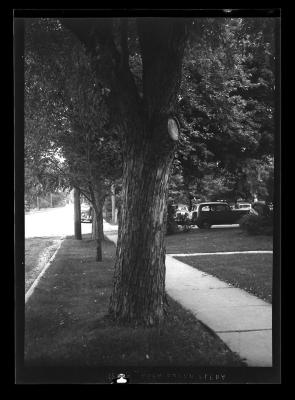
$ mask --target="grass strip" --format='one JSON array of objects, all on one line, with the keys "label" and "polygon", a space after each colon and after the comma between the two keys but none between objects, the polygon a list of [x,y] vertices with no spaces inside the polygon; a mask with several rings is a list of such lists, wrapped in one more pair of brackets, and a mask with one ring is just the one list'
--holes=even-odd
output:
[{"label": "grass strip", "polygon": [[131,366],[244,366],[242,360],[234,353],[213,333],[200,322],[189,312],[185,310],[176,302],[169,298],[170,307],[165,323],[159,328],[146,329],[119,325],[110,319],[107,314],[109,299],[112,288],[113,269],[115,253],[115,246],[106,240],[103,244],[103,262],[99,263],[95,262],[95,241],[88,239],[79,242],[68,237],[62,244],[53,263],[44,276],[26,305],[25,346],[25,362],[27,366],[75,366],[79,367],[112,366],[122,365]]},{"label": "grass strip", "polygon": [[273,250],[273,240],[271,236],[261,235],[255,236],[251,236],[238,228],[212,228],[207,230],[197,229],[192,230],[189,232],[166,236],[166,250],[167,254],[186,253],[211,252],[234,251],[265,250]]},{"label": "grass strip", "polygon": [[273,254],[238,254],[236,255],[217,255],[195,256],[175,257],[176,259],[202,271],[212,275],[234,286],[242,289],[272,304],[272,283],[273,261]]}]

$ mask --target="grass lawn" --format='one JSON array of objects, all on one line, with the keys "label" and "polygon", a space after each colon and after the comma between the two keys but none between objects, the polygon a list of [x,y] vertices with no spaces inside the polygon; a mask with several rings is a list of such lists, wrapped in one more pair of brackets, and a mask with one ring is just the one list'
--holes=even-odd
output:
[{"label": "grass lawn", "polygon": [[115,246],[106,240],[103,244],[103,262],[99,263],[95,262],[95,242],[89,239],[78,241],[68,238],[63,242],[55,260],[40,281],[34,293],[26,305],[25,346],[25,362],[27,366],[106,366],[110,365],[145,366],[245,366],[237,355],[231,352],[221,340],[194,317],[190,312],[186,311],[177,303],[169,299],[170,307],[166,322],[160,329],[133,328],[118,325],[107,317],[107,311],[112,285]]},{"label": "grass lawn", "polygon": [[273,241],[272,236],[261,235],[255,236],[250,236],[239,228],[212,228],[207,230],[199,229],[195,229],[186,233],[182,233],[166,236],[166,250],[167,254],[186,253],[209,252],[231,251],[262,250],[273,250]]},{"label": "grass lawn", "polygon": [[176,257],[179,260],[209,274],[213,275],[222,280],[247,291],[268,302],[272,303],[272,281],[273,259],[272,254],[240,254],[236,255],[216,255]]},{"label": "grass lawn", "polygon": [[40,272],[45,264],[47,260],[49,260],[55,250],[55,244],[57,244],[59,237],[35,237],[25,239],[25,290],[27,291],[30,286],[37,277]]}]

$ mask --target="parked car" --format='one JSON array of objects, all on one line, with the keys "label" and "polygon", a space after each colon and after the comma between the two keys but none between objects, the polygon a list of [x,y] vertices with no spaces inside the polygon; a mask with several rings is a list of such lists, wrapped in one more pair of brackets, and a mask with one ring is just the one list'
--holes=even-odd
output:
[{"label": "parked car", "polygon": [[266,216],[270,216],[273,212],[273,205],[272,207],[268,204],[262,201],[257,201],[252,204],[252,210],[254,210],[256,214],[257,215]]},{"label": "parked car", "polygon": [[238,223],[241,217],[249,213],[250,210],[246,209],[231,209],[228,203],[222,202],[208,202],[204,203],[197,204],[195,211],[192,212],[191,223],[192,225],[196,225],[200,228],[209,228],[213,225],[233,224]]},{"label": "parked car", "polygon": [[249,210],[251,209],[251,203],[246,203],[248,202],[242,203],[244,202],[238,202],[235,206],[236,209],[240,209]]},{"label": "parked car", "polygon": [[92,223],[92,207],[89,205],[85,203],[82,203],[81,206],[81,222],[84,223]]}]

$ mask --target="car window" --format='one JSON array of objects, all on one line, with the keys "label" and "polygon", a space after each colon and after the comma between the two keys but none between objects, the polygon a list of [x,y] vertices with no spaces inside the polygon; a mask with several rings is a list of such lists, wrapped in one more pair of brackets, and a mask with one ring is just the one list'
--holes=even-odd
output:
[{"label": "car window", "polygon": [[202,213],[204,210],[205,212],[210,211],[210,206],[208,205],[206,206],[202,206],[201,209]]},{"label": "car window", "polygon": [[212,211],[218,212],[222,212],[227,210],[228,209],[226,205],[212,205],[211,207]]}]

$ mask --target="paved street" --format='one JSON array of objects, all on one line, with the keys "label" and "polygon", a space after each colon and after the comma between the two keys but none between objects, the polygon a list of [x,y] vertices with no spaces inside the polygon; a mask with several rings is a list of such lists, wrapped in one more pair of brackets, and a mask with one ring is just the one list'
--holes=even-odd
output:
[{"label": "paved street", "polygon": [[[69,204],[63,207],[43,209],[25,214],[25,238],[38,237],[56,237],[60,236],[74,235],[74,211],[73,204]],[[88,223],[82,223],[82,234],[91,233],[92,229],[92,224]]]},{"label": "paved street", "polygon": [[[74,224],[73,217],[74,213],[73,204],[68,204],[68,205],[61,207],[42,209],[38,211],[33,211],[25,214],[25,238],[38,237],[54,237],[72,235],[74,234]],[[87,234],[92,232],[92,226],[88,223],[82,223],[82,234]],[[240,226],[238,225],[224,225],[220,226],[213,226],[213,228],[232,228]],[[110,230],[116,230],[117,227],[110,225]]]},{"label": "paved street", "polygon": [[[38,281],[44,272],[50,259],[58,248],[62,240],[66,236],[72,236],[74,233],[74,222],[73,217],[74,213],[73,204],[70,204],[63,207],[51,208],[35,210],[25,214],[25,280],[26,302]],[[92,224],[82,224],[82,234],[91,233],[92,228]]]}]

